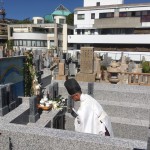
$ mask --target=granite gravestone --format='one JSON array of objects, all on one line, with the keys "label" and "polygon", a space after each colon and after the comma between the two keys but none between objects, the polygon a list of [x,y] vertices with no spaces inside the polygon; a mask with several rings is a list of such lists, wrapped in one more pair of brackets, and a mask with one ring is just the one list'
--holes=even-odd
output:
[{"label": "granite gravestone", "polygon": [[94,83],[93,82],[89,82],[88,85],[88,94],[92,96],[93,98],[94,90]]},{"label": "granite gravestone", "polygon": [[[15,109],[17,104],[16,103],[17,98],[16,98],[14,93],[13,90],[13,83],[7,83],[9,84],[5,84],[6,88],[7,99],[7,103],[9,107],[9,111],[13,110],[14,109]],[[18,103],[18,105],[19,105],[19,104]]]},{"label": "granite gravestone", "polygon": [[54,82],[53,85],[54,98],[57,98],[59,95],[59,91],[58,82]]},{"label": "granite gravestone", "polygon": [[75,64],[74,63],[70,63],[69,66],[69,75],[71,76],[75,76],[77,73],[77,69]]},{"label": "granite gravestone", "polygon": [[59,64],[59,68],[58,75],[56,75],[56,80],[67,80],[68,76],[69,75],[65,75],[65,63],[61,62]]},{"label": "granite gravestone", "polygon": [[58,97],[59,95],[59,91],[58,82],[53,82],[55,83],[50,84],[49,89],[49,98],[53,100],[54,99]]},{"label": "granite gravestone", "polygon": [[9,109],[7,103],[7,99],[6,86],[0,86],[0,116],[3,116],[9,112]]},{"label": "granite gravestone", "polygon": [[30,105],[30,111],[29,118],[29,122],[34,123],[39,119],[39,115],[37,107],[37,97],[35,96],[31,97],[30,97],[29,101]]},{"label": "granite gravestone", "polygon": [[80,62],[80,71],[81,72],[77,73],[76,78],[76,80],[80,81],[89,82],[95,82],[96,77],[96,73],[94,71],[94,48],[92,47],[81,47],[81,51]]}]

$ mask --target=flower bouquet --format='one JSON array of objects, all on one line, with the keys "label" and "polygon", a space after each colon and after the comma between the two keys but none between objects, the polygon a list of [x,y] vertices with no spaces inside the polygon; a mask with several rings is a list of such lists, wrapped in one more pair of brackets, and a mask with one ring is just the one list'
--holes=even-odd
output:
[{"label": "flower bouquet", "polygon": [[40,101],[40,108],[46,109],[47,108],[52,108],[52,110],[62,110],[65,106],[65,99],[60,95],[56,98],[52,99],[48,99],[47,96],[44,96]]}]

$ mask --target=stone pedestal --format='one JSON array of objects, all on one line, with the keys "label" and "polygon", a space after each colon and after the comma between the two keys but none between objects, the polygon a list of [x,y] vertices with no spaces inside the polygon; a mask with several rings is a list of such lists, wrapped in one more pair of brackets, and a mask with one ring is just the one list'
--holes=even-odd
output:
[{"label": "stone pedestal", "polygon": [[79,73],[81,72],[77,73],[75,78],[76,78],[77,81],[90,82],[95,82],[96,77],[96,73],[87,74],[83,73]]},{"label": "stone pedestal", "polygon": [[56,75],[56,80],[67,80],[68,79],[68,75]]}]

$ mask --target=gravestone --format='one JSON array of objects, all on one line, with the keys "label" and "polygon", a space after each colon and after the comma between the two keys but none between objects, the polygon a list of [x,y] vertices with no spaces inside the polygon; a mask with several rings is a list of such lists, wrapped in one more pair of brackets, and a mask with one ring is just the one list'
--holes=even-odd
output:
[{"label": "gravestone", "polygon": [[93,97],[94,97],[93,92],[94,94],[94,83],[93,82],[89,82],[88,85],[88,94],[92,96]]},{"label": "gravestone", "polygon": [[135,67],[135,61],[134,63],[131,59],[128,65],[128,72],[132,72],[132,71]]},{"label": "gravestone", "polygon": [[97,58],[95,58],[94,67],[94,71],[96,74],[96,80],[100,80],[101,78],[101,62],[100,58],[95,57]]},{"label": "gravestone", "polygon": [[61,62],[59,64],[59,68],[58,75],[56,75],[56,80],[67,80],[68,76],[69,75],[65,75],[65,63]]},{"label": "gravestone", "polygon": [[121,58],[120,68],[121,72],[127,72],[128,66],[126,62],[126,58],[127,57],[123,56]]},{"label": "gravestone", "polygon": [[52,99],[57,98],[59,95],[59,91],[58,82],[53,82],[55,83],[51,83],[49,87],[49,98]]},{"label": "gravestone", "polygon": [[[16,103],[17,98],[15,96],[13,92],[13,83],[7,83],[9,84],[5,84],[6,88],[7,96],[7,103],[9,107],[9,111],[13,110],[14,109],[15,109],[17,104]],[[19,104],[18,103],[18,105],[19,105]]]},{"label": "gravestone", "polygon": [[74,63],[70,63],[69,66],[69,75],[72,76],[73,75],[74,77],[77,73],[77,69],[75,64]]},{"label": "gravestone", "polygon": [[54,98],[57,98],[59,95],[59,91],[58,82],[54,82],[53,85]]},{"label": "gravestone", "polygon": [[0,116],[3,116],[9,112],[9,109],[7,103],[7,99],[6,86],[2,86],[1,84],[0,89]]},{"label": "gravestone", "polygon": [[92,47],[81,47],[80,63],[80,71],[81,72],[77,73],[76,78],[76,80],[80,81],[89,82],[95,82],[96,77],[96,73],[94,71],[94,48]]},{"label": "gravestone", "polygon": [[37,97],[35,96],[31,97],[30,97],[29,101],[30,105],[30,109],[29,120],[30,123],[34,123],[39,119],[39,115],[37,107]]},{"label": "gravestone", "polygon": [[49,97],[50,99],[54,99],[54,93],[53,88],[53,84],[50,84],[49,89]]}]

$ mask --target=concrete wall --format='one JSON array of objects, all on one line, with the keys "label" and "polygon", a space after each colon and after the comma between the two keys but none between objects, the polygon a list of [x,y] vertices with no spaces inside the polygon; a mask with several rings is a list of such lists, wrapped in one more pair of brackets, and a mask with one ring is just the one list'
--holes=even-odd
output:
[{"label": "concrete wall", "polygon": [[69,131],[63,130],[59,130],[47,128],[42,128],[34,127],[30,128],[26,126],[21,125],[9,124],[5,124],[5,126],[1,124],[0,125],[0,134],[1,132],[0,139],[0,149],[5,150],[11,150],[9,149],[18,150],[34,150],[32,149],[38,150],[42,150],[40,149],[47,150],[98,150],[100,149],[105,150],[133,150],[133,148],[146,148],[146,143],[141,141],[133,141],[125,139],[112,138],[108,137],[101,137],[97,135],[85,134]]}]

